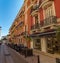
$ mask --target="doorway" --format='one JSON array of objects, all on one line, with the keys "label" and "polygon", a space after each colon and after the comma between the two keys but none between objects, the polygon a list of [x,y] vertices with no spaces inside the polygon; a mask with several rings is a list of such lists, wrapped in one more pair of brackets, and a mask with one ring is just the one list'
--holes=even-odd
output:
[{"label": "doorway", "polygon": [[34,49],[41,50],[41,40],[39,39],[34,39]]}]

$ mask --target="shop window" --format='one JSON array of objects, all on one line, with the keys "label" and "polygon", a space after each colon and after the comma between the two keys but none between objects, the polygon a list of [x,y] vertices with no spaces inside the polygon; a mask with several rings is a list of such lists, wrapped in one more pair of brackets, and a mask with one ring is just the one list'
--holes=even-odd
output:
[{"label": "shop window", "polygon": [[47,40],[47,52],[52,53],[60,53],[60,44],[56,39],[56,37],[48,37]]},{"label": "shop window", "polygon": [[47,40],[47,52],[52,53],[54,53],[53,48],[53,41],[51,37],[48,37]]},{"label": "shop window", "polygon": [[34,48],[40,50],[41,50],[41,44],[40,39],[35,39],[35,44]]},{"label": "shop window", "polygon": [[47,46],[48,48],[52,48],[52,39],[51,38],[47,38]]}]

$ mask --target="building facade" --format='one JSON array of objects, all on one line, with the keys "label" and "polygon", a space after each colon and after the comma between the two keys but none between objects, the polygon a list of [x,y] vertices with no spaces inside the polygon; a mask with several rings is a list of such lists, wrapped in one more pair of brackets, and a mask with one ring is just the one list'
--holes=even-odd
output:
[{"label": "building facade", "polygon": [[[60,48],[60,44],[58,41],[57,43],[56,34],[56,30],[57,28],[60,24],[60,12],[59,14],[60,8],[58,7],[60,4],[59,5],[60,1],[58,0],[25,0],[23,5],[17,16],[10,29],[10,37],[12,38],[10,38],[12,42],[20,44],[24,44],[26,46],[30,48],[36,49],[44,52],[47,52],[54,53],[52,52],[56,53],[60,53],[60,50],[59,52]],[[31,38],[31,40],[28,40],[28,38]]]}]

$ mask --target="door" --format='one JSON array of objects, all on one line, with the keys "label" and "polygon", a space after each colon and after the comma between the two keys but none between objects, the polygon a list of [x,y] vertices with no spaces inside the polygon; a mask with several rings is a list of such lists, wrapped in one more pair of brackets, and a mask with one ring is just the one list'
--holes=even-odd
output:
[{"label": "door", "polygon": [[42,50],[41,49],[41,40],[39,39],[34,39],[34,49]]}]

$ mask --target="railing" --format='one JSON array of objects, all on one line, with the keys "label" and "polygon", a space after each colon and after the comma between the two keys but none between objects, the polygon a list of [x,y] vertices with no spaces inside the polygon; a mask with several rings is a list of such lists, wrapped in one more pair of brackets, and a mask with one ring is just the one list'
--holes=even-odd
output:
[{"label": "railing", "polygon": [[43,2],[52,1],[54,0],[41,0]]},{"label": "railing", "polygon": [[21,35],[26,35],[26,32],[22,32]]},{"label": "railing", "polygon": [[43,0],[39,0],[39,7],[41,5],[42,1]]},{"label": "railing", "polygon": [[31,13],[36,10],[38,10],[39,6],[40,5],[34,4],[36,5],[33,5],[31,9]]},{"label": "railing", "polygon": [[24,32],[22,32],[21,35],[28,35],[28,32],[26,31]]},{"label": "railing", "polygon": [[19,26],[23,26],[24,22],[20,22],[16,27],[17,29]]},{"label": "railing", "polygon": [[57,23],[57,19],[56,16],[51,16],[49,17],[44,20],[42,27],[43,26],[47,26],[52,24],[56,24]]},{"label": "railing", "polygon": [[22,22],[18,25],[22,26],[24,23],[25,22]]},{"label": "railing", "polygon": [[48,1],[50,0],[41,0],[43,2]]},{"label": "railing", "polygon": [[55,1],[53,0],[41,0],[42,3],[45,3],[51,1]]},{"label": "railing", "polygon": [[31,30],[35,29],[39,29],[40,28],[40,24],[36,23],[38,24],[36,24],[32,26],[31,25]]},{"label": "railing", "polygon": [[40,27],[49,26],[47,25],[57,24],[57,20],[56,16],[51,16],[45,19],[45,20],[40,22],[40,24],[38,23],[32,26],[31,25],[31,30],[40,29]]}]

